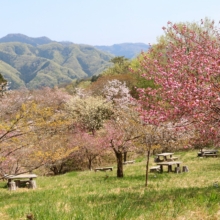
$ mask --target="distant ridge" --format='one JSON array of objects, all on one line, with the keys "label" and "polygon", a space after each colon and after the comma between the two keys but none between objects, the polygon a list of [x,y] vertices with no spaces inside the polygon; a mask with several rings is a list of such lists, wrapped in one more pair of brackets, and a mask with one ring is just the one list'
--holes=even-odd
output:
[{"label": "distant ridge", "polygon": [[[112,54],[110,55],[119,56],[123,56],[129,59],[135,58],[135,57],[143,51],[147,51],[149,49],[149,45],[142,43],[123,43],[119,44],[115,44],[111,46],[99,45],[93,46],[97,49]],[[29,44],[33,46],[48,44],[57,41],[54,41],[45,36],[33,38],[34,37],[29,37],[23,34],[18,33],[16,34],[9,34],[4,37],[0,38],[0,43],[13,42],[17,42]],[[73,42],[67,41],[62,41],[58,43],[68,46],[72,44],[73,44]]]},{"label": "distant ridge", "polygon": [[41,37],[34,38],[26,36],[27,35],[19,34],[9,34],[4,37],[0,38],[0,43],[13,42],[17,42],[29,44],[33,46],[41,45],[46,44],[53,42],[53,41],[46,37],[45,36]]},{"label": "distant ridge", "polygon": [[149,45],[142,43],[123,43],[121,44],[115,44],[111,46],[94,46],[98,49],[107,52],[116,56],[123,56],[129,59],[130,59],[134,58],[143,51],[144,52],[148,50],[149,49]]}]

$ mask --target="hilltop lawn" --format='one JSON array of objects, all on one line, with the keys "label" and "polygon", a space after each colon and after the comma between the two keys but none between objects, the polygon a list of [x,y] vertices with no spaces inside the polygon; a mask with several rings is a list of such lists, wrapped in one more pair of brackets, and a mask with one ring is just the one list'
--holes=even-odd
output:
[{"label": "hilltop lawn", "polygon": [[[187,165],[189,169],[188,173],[177,174],[164,172],[163,174],[153,173],[149,173],[149,187],[145,189],[145,158],[138,158],[136,163],[124,166],[125,177],[120,179],[116,177],[116,167],[113,163],[113,172],[96,172],[92,171],[74,172],[68,173],[64,175],[52,177],[41,177],[37,178],[38,189],[34,190],[21,188],[16,191],[10,192],[5,188],[6,182],[0,182],[0,220],[25,220],[27,214],[33,214],[35,220],[103,220],[142,220],[146,219],[159,220],[171,220],[175,219],[180,220],[216,220],[220,219],[220,158],[197,158],[197,151],[175,153],[183,163],[182,165]],[[153,156],[149,165],[153,165]]]}]

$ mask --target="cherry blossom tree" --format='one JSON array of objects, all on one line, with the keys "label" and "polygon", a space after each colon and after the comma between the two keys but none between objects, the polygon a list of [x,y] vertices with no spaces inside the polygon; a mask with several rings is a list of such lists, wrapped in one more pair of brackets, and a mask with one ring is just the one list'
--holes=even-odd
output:
[{"label": "cherry blossom tree", "polygon": [[115,80],[107,81],[102,91],[103,91],[103,94],[107,100],[108,101],[113,102],[111,103],[115,106],[119,106],[121,108],[123,108],[131,104],[132,100],[130,93],[129,88],[127,87],[125,82],[122,82],[116,79]]},{"label": "cherry blossom tree", "polygon": [[107,143],[108,139],[104,135],[103,131],[96,132],[95,134],[89,133],[85,131],[81,130],[77,130],[73,136],[72,135],[71,145],[76,146],[77,150],[70,155],[72,156],[73,160],[76,155],[80,157],[81,161],[86,160],[87,162],[87,166],[90,171],[93,167],[93,163],[96,159],[104,154],[107,148]]},{"label": "cherry blossom tree", "polygon": [[146,54],[143,54],[143,60],[141,60],[142,76],[148,80],[153,80],[155,88],[151,87],[144,89],[139,89],[140,105],[139,111],[144,121],[149,124],[158,125],[166,121],[178,122],[180,127],[186,127],[193,124],[196,132],[200,137],[209,130],[211,140],[215,135],[215,139],[219,139],[218,131],[219,123],[219,112],[220,100],[219,93],[220,89],[219,85],[220,67],[220,40],[219,29],[214,26],[214,22],[204,23],[202,19],[200,24],[197,29],[193,28],[189,25],[183,24],[179,25],[168,22],[167,27],[163,27],[167,38],[165,42],[152,47]]},{"label": "cherry blossom tree", "polygon": [[108,80],[102,90],[103,95],[106,99],[106,100],[112,104],[114,111],[114,113],[110,119],[105,125],[106,134],[106,138],[107,138],[109,142],[108,147],[113,150],[116,157],[117,163],[117,177],[124,177],[123,170],[123,154],[125,159],[128,152],[134,150],[135,146],[133,141],[141,136],[139,127],[140,123],[138,119],[137,111],[135,111],[134,107],[136,103],[134,99],[131,97],[129,88],[127,87],[125,82],[120,81],[116,79],[111,79],[113,80]]},{"label": "cherry blossom tree", "polygon": [[65,107],[70,119],[72,120],[73,124],[77,124],[79,127],[80,125],[83,130],[87,130],[88,132],[92,132],[94,136],[96,131],[102,128],[105,121],[111,117],[113,113],[113,111],[111,103],[106,101],[105,99],[99,96],[95,97],[91,96],[81,97],[77,95],[73,97],[66,103]]},{"label": "cherry blossom tree", "polygon": [[108,147],[113,150],[114,153],[116,157],[117,163],[117,177],[120,177],[119,178],[124,176],[123,169],[123,155],[127,155],[125,154],[130,151],[135,151],[137,146],[136,147],[135,140],[143,136],[142,129],[139,128],[142,127],[138,118],[137,112],[133,109],[132,108],[128,109],[118,109],[115,113],[114,117],[105,124],[106,137],[108,141]]},{"label": "cherry blossom tree", "polygon": [[[219,29],[213,25],[215,21],[201,20],[201,24],[174,24],[168,21],[167,26],[162,28],[165,32],[165,37],[161,38],[159,43],[151,46],[150,50],[146,53],[141,54],[139,71],[146,80],[153,82],[153,85],[146,88],[138,88],[138,110],[141,116],[143,123],[147,126],[153,126],[153,132],[148,133],[145,140],[148,147],[148,154],[154,141],[160,144],[164,145],[166,141],[160,138],[164,125],[169,125],[172,135],[167,139],[169,144],[172,136],[181,142],[203,144],[212,142],[219,143],[219,137],[218,131],[219,123],[219,104],[220,99],[219,95],[220,51],[220,42]],[[146,187],[148,171],[146,168]]]}]

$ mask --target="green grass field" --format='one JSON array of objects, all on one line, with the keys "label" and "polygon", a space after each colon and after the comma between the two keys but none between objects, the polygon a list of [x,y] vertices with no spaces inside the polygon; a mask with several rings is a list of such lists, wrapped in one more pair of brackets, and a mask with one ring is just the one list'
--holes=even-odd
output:
[{"label": "green grass field", "polygon": [[[146,163],[145,158],[138,158],[136,164],[124,165],[124,173],[125,177],[120,179],[116,178],[116,167],[113,163],[113,172],[96,172],[92,171],[74,172],[68,173],[64,175],[52,177],[38,177],[37,182],[38,188],[34,190],[24,188],[20,188],[15,191],[10,192],[5,186],[7,182],[0,182],[0,220],[25,220],[27,214],[32,213],[36,220],[103,220],[117,220],[121,219],[144,220],[146,219],[157,220],[161,219],[166,220],[220,220],[220,158],[197,158],[197,151],[191,151],[189,152],[181,152],[175,153],[183,163],[181,164],[188,166],[190,172],[177,174],[173,173],[149,173],[149,186],[145,189],[145,169]],[[154,165],[152,157],[149,165]]]}]

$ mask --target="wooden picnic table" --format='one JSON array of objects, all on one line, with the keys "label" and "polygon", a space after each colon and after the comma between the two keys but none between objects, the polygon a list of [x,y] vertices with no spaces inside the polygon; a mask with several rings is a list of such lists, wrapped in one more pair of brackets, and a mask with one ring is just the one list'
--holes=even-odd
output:
[{"label": "wooden picnic table", "polygon": [[163,162],[157,162],[156,164],[160,166],[160,172],[163,172],[163,166],[167,166],[168,168],[168,172],[172,172],[175,170],[172,170],[172,166],[175,165],[176,165],[176,167],[180,168],[180,164],[183,162],[179,161],[165,161]]}]

